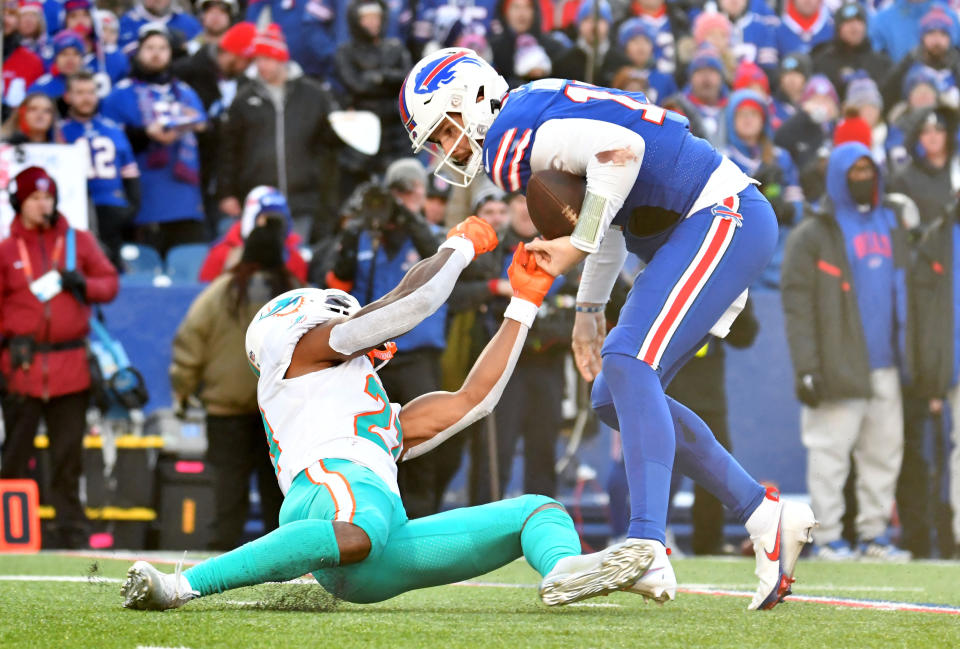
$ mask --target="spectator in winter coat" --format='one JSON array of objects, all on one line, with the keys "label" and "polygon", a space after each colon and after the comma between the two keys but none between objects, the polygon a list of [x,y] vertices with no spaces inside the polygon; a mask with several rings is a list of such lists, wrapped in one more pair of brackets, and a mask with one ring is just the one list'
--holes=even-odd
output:
[{"label": "spectator in winter coat", "polygon": [[289,57],[297,63],[305,74],[322,81],[331,77],[333,73],[333,60],[337,45],[335,34],[334,18],[335,4],[334,0],[252,0],[247,7],[246,20],[258,24],[262,12],[268,8],[270,12],[270,20],[277,25],[289,47]]},{"label": "spectator in winter coat", "polygon": [[69,79],[65,99],[70,108],[68,118],[60,126],[67,143],[79,142],[86,147],[91,162],[87,176],[88,196],[95,208],[99,238],[114,266],[120,267],[119,251],[122,244],[124,231],[133,221],[140,207],[140,172],[131,146],[123,129],[113,122],[99,115],[96,81],[90,72],[82,71]]},{"label": "spectator in winter coat", "polygon": [[90,0],[65,0],[64,5],[65,15],[64,28],[74,32],[80,36],[84,44],[84,66],[89,70],[102,76],[100,92],[101,96],[105,96],[113,85],[129,75],[129,62],[127,56],[115,48],[106,48],[94,30],[93,5]]},{"label": "spectator in winter coat", "polygon": [[253,51],[257,72],[255,79],[241,89],[225,115],[220,141],[220,212],[237,218],[241,213],[240,200],[255,187],[265,184],[277,187],[288,199],[296,232],[309,241],[312,230],[317,240],[332,236],[337,224],[337,180],[336,155],[340,146],[327,117],[336,108],[331,94],[317,82],[303,76],[299,66],[289,63],[289,53],[278,26],[273,24],[254,40]]},{"label": "spectator in winter coat", "polygon": [[781,57],[793,52],[800,52],[809,53],[813,48],[822,43],[829,42],[833,37],[834,31],[833,22],[828,9],[824,5],[823,0],[787,0],[785,4],[781,19],[781,23],[776,32],[777,47]]},{"label": "spectator in winter coat", "polygon": [[66,90],[66,81],[68,77],[80,71],[84,66],[83,58],[85,51],[85,45],[82,38],[75,32],[68,30],[62,30],[53,39],[54,59],[50,71],[42,76],[27,89],[28,93],[41,92],[49,96],[57,102],[58,109],[60,116],[66,116],[68,108],[62,97]]},{"label": "spectator in winter coat", "polygon": [[870,142],[868,146],[871,150],[873,158],[881,167],[885,166],[886,160],[886,143],[888,132],[887,124],[883,120],[883,100],[876,84],[871,78],[864,76],[851,78],[846,87],[845,99],[843,104],[844,114],[848,116],[854,114],[865,122],[869,129]]},{"label": "spectator in winter coat", "polygon": [[724,78],[729,79],[733,78],[738,62],[732,48],[731,36],[732,32],[732,26],[729,20],[723,14],[715,12],[701,12],[693,22],[693,37],[697,48],[712,48],[724,65]]},{"label": "spectator in winter coat", "polygon": [[630,14],[641,19],[655,37],[654,45],[655,49],[656,67],[662,73],[672,75],[678,72],[677,67],[677,34],[689,32],[689,26],[685,21],[686,17],[682,11],[670,12],[672,6],[678,6],[663,0],[634,0],[630,4]]},{"label": "spectator in winter coat", "polygon": [[186,44],[188,53],[193,54],[205,46],[216,46],[237,17],[239,10],[236,0],[201,0],[197,5],[202,31]]},{"label": "spectator in winter coat", "polygon": [[397,97],[404,79],[412,66],[409,51],[399,40],[384,37],[386,3],[382,0],[353,0],[347,8],[351,39],[338,47],[335,59],[336,75],[348,94],[343,103],[349,108],[371,111],[379,117],[381,125],[380,149],[371,164],[366,165],[368,173],[382,173],[390,162],[400,157],[406,157],[409,151],[409,138],[403,125],[397,118]]},{"label": "spectator in winter coat", "polygon": [[222,239],[212,246],[200,270],[198,280],[204,282],[210,282],[236,265],[242,256],[245,243],[249,235],[255,228],[263,225],[271,218],[278,218],[283,221],[284,238],[283,255],[287,270],[303,283],[307,282],[307,265],[299,251],[301,239],[292,229],[292,219],[286,199],[277,189],[267,186],[261,186],[253,189],[246,197],[242,216],[229,229]]},{"label": "spectator in winter coat", "polygon": [[40,167],[30,167],[17,174],[13,191],[15,215],[8,238],[0,243],[0,327],[4,339],[0,363],[6,387],[1,401],[6,434],[0,462],[0,479],[26,478],[40,419],[44,418],[49,438],[52,482],[49,503],[56,509],[56,536],[43,538],[47,547],[86,547],[85,518],[79,497],[82,449],[91,380],[87,362],[86,337],[89,331],[90,304],[112,301],[118,290],[117,274],[90,232],[71,230],[65,218],[57,212],[57,187],[53,179]]},{"label": "spectator in winter coat", "polygon": [[181,404],[190,395],[198,393],[206,411],[207,462],[215,468],[214,491],[215,512],[211,548],[228,551],[239,545],[249,510],[249,484],[251,475],[256,474],[264,533],[278,527],[278,517],[283,498],[269,456],[257,399],[257,380],[249,370],[248,360],[242,352],[247,327],[260,308],[275,296],[299,286],[297,279],[283,266],[283,244],[284,218],[257,225],[248,234],[240,261],[224,275],[216,279],[195,299],[174,337],[170,379],[176,401]]},{"label": "spectator in winter coat", "polygon": [[779,73],[773,98],[775,116],[781,124],[796,113],[807,82],[812,74],[812,63],[810,57],[802,53],[791,53],[781,59]]},{"label": "spectator in winter coat", "polygon": [[176,32],[181,42],[187,41],[198,35],[202,30],[200,23],[190,13],[182,13],[173,7],[173,0],[140,0],[126,13],[120,18],[119,31],[119,46],[124,52],[129,54],[135,50],[141,37],[140,30],[143,26],[149,23],[158,23],[164,25],[171,34]]},{"label": "spectator in winter coat", "polygon": [[724,77],[724,69],[723,64],[716,51],[707,46],[700,49],[689,65],[689,83],[682,93],[697,114],[705,133],[704,137],[716,145],[720,140],[721,135],[722,113],[728,101],[728,91]]},{"label": "spectator in winter coat", "polygon": [[[406,44],[410,39],[411,26],[413,19],[413,11],[411,3],[406,0],[390,0],[387,4],[387,12],[384,18],[385,29],[384,38],[397,39]],[[348,14],[347,8],[351,0],[334,0],[335,42],[339,45],[350,39],[350,29],[347,18]]]},{"label": "spectator in winter coat", "polygon": [[779,57],[775,33],[780,21],[774,16],[756,13],[749,0],[718,0],[717,5],[718,11],[728,19],[732,25],[731,42],[733,54],[738,62],[747,61],[758,65],[771,75],[776,73]]},{"label": "spectator in winter coat", "polygon": [[[899,372],[903,355],[906,300],[902,262],[903,239],[898,212],[887,204],[880,171],[863,144],[849,142],[833,150],[827,167],[827,200],[822,213],[805,218],[789,238],[782,271],[782,293],[789,346],[796,376],[796,392],[801,403],[801,436],[808,453],[807,484],[820,525],[814,532],[815,556],[828,560],[845,560],[856,556],[889,561],[906,561],[911,555],[895,547],[886,534],[904,447]],[[843,486],[849,474],[851,452],[856,463],[858,514],[856,524],[860,545],[855,550],[840,536],[844,509]]]},{"label": "spectator in winter coat", "polygon": [[933,108],[940,105],[937,76],[931,71],[923,66],[914,70],[903,80],[903,96],[905,100],[898,103],[888,112],[888,134],[886,146],[891,169],[896,172],[909,163],[911,155],[907,148],[907,137],[924,111],[929,108]]},{"label": "spectator in winter coat", "polygon": [[[588,1],[582,3],[576,20],[577,38],[575,44],[556,58],[553,68],[553,76],[604,85],[608,85],[616,71],[619,58],[612,46],[610,31],[613,22],[612,13],[607,0],[596,0],[599,4],[598,19],[594,19],[593,3]],[[593,60],[594,47],[596,47],[597,59]]]},{"label": "spectator in winter coat", "polygon": [[163,255],[174,245],[204,241],[203,209],[200,191],[200,167],[195,132],[205,129],[207,117],[200,100],[190,87],[173,77],[170,70],[172,51],[169,34],[161,24],[142,30],[134,60],[131,78],[123,81],[102,102],[101,109],[104,116],[123,126],[133,148],[141,174],[142,201],[134,223],[136,240],[154,247]]},{"label": "spectator in winter coat", "polygon": [[224,113],[234,100],[239,88],[251,81],[243,74],[252,61],[252,45],[257,29],[252,23],[240,22],[228,29],[218,41],[205,44],[190,56],[181,58],[173,63],[173,74],[196,92],[210,120],[206,130],[197,135],[199,148],[202,192],[208,232],[212,238],[221,215],[218,204],[218,179],[220,138]]},{"label": "spectator in winter coat", "polygon": [[[52,57],[52,48],[49,42],[50,38],[59,31],[60,18],[58,17],[56,22],[57,28],[48,30],[45,12],[45,4],[37,0],[26,0],[19,5],[18,33],[22,45],[45,61],[45,68],[48,60]],[[59,5],[59,0],[53,0]]]},{"label": "spectator in winter coat", "polygon": [[10,144],[41,143],[63,143],[63,138],[57,123],[57,113],[56,106],[51,98],[41,92],[35,92],[27,95],[16,111],[6,122],[3,129],[3,139]]},{"label": "spectator in winter coat", "polygon": [[800,188],[798,173],[788,153],[773,144],[772,130],[769,123],[769,112],[764,97],[750,90],[738,90],[732,94],[726,112],[726,146],[723,152],[740,167],[745,173],[759,182],[761,191],[773,207],[780,225],[778,244],[771,261],[759,280],[762,285],[774,288],[779,287],[779,276],[784,244],[790,227],[801,218],[803,209],[803,194]]},{"label": "spectator in winter coat", "polygon": [[490,34],[499,0],[474,0],[470,2],[463,2],[459,0],[420,0],[415,3],[415,14],[411,29],[411,36],[414,58],[419,58],[423,52],[446,47],[457,46],[461,37],[473,35],[484,37]]},{"label": "spectator in winter coat", "polygon": [[5,0],[4,19],[2,81],[2,113],[0,121],[5,121],[12,109],[16,108],[26,95],[26,89],[43,74],[43,65],[41,59],[22,44],[22,40],[17,31],[20,19],[16,0]]},{"label": "spectator in winter coat", "polygon": [[647,92],[648,98],[651,102],[656,103],[676,93],[678,89],[673,75],[664,73],[657,69],[656,47],[655,43],[657,35],[646,22],[639,18],[630,18],[621,24],[618,34],[618,52],[623,58],[622,64],[627,65],[642,73],[647,81],[648,88]]},{"label": "spectator in winter coat", "polygon": [[921,37],[918,47],[905,56],[887,77],[883,87],[883,95],[886,103],[891,106],[904,97],[904,82],[907,77],[919,70],[930,71],[930,78],[935,80],[940,102],[960,109],[960,91],[957,86],[960,81],[960,52],[952,45],[956,43],[951,41],[951,32],[952,22],[946,12],[941,7],[936,7],[921,19],[920,24]]},{"label": "spectator in winter coat", "polygon": [[914,118],[906,140],[906,149],[910,156],[910,161],[890,182],[890,191],[903,193],[910,197],[917,205],[921,222],[928,225],[942,216],[944,207],[956,200],[957,193],[960,189],[956,184],[954,167],[956,163],[958,119],[956,111],[946,107],[922,109]]},{"label": "spectator in winter coat", "polygon": [[838,117],[839,101],[833,86],[824,75],[814,75],[808,82],[801,97],[800,110],[783,124],[775,135],[774,142],[789,152],[800,174],[801,184],[806,200],[812,202],[818,200],[823,193],[825,165],[830,146],[830,138],[834,123]]},{"label": "spectator in winter coat", "polygon": [[501,0],[498,7],[495,29],[488,39],[493,53],[493,64],[506,78],[511,88],[525,81],[527,74],[521,74],[517,67],[521,62],[519,50],[531,46],[530,39],[540,46],[550,61],[550,68],[555,59],[561,54],[563,47],[557,40],[542,30],[541,6],[538,0]]},{"label": "spectator in winter coat", "polygon": [[835,31],[833,40],[823,44],[814,51],[813,56],[814,69],[817,73],[826,75],[834,85],[839,94],[843,94],[847,83],[858,71],[862,71],[879,84],[890,72],[891,60],[883,52],[875,52],[867,35],[867,14],[863,6],[857,2],[848,1],[834,12],[834,25]]},{"label": "spectator in winter coat", "polygon": [[870,22],[869,29],[870,38],[875,50],[886,53],[894,62],[898,62],[920,43],[920,22],[935,6],[944,9],[952,25],[950,33],[952,42],[956,43],[960,42],[960,25],[954,12],[946,3],[939,0],[894,0],[891,4],[876,13]]}]

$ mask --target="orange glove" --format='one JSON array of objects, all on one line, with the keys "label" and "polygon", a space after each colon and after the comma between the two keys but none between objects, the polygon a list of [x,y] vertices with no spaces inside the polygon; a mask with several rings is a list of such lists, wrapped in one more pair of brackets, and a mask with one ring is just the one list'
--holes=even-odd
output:
[{"label": "orange glove", "polygon": [[508,276],[515,296],[532,303],[539,307],[550,288],[555,278],[539,267],[534,256],[526,250],[525,245],[521,243],[514,254],[512,262],[508,270]]},{"label": "orange glove", "polygon": [[489,224],[476,216],[471,216],[462,222],[450,229],[446,238],[459,237],[469,240],[473,244],[476,256],[493,250],[498,245],[498,239],[495,231]]}]

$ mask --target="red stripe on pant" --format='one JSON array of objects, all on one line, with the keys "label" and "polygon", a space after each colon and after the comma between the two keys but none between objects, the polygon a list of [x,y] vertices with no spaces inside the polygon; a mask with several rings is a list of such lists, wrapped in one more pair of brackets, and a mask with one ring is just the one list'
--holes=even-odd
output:
[{"label": "red stripe on pant", "polygon": [[665,345],[667,335],[688,301],[695,297],[692,293],[718,255],[729,230],[733,226],[733,220],[721,218],[720,223],[705,253],[685,283],[673,303],[664,306],[668,311],[667,315],[660,324],[648,349],[642,360],[654,367],[660,348]]}]

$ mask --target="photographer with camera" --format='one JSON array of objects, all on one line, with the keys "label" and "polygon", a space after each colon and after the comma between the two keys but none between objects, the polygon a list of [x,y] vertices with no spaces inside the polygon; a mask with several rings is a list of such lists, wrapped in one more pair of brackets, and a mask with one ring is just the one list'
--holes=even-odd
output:
[{"label": "photographer with camera", "polygon": [[44,501],[55,508],[56,537],[45,537],[45,547],[86,547],[85,518],[79,497],[79,478],[82,467],[82,446],[91,381],[87,358],[86,337],[89,333],[90,303],[111,302],[118,290],[117,273],[90,232],[73,230],[57,209],[57,184],[41,167],[29,167],[20,172],[8,188],[11,205],[16,213],[8,238],[0,243],[0,317],[3,339],[0,367],[5,385],[2,404],[6,436],[0,461],[0,479],[26,478],[41,415],[46,424],[51,460],[51,493],[43,495]]},{"label": "photographer with camera", "polygon": [[[438,243],[440,231],[426,222],[421,212],[426,198],[426,173],[419,160],[407,158],[395,162],[388,167],[383,185],[368,182],[358,187],[352,200],[357,204],[339,237],[332,269],[326,276],[327,286],[348,291],[363,305],[378,299],[396,287],[409,268],[433,254]],[[379,379],[393,399],[403,403],[423,394],[440,389],[440,356],[446,344],[446,324],[447,308],[445,304],[411,331],[395,341],[402,354],[378,370]],[[438,512],[446,485],[452,476],[443,468],[451,463],[441,449],[402,464],[399,468],[398,481],[405,508],[411,519]]]},{"label": "photographer with camera", "polygon": [[723,152],[747,174],[758,181],[760,190],[772,205],[780,226],[778,244],[772,260],[758,280],[760,285],[775,288],[779,287],[779,277],[785,241],[790,228],[802,215],[804,197],[799,182],[798,172],[788,152],[773,144],[773,138],[766,98],[754,91],[744,89],[731,94],[726,114],[727,144]]}]

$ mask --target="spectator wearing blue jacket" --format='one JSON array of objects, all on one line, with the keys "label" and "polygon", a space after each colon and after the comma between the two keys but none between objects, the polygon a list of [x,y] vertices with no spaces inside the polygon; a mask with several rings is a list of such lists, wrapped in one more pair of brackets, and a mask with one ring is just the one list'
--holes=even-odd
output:
[{"label": "spectator wearing blue jacket", "polygon": [[180,244],[200,242],[205,239],[203,209],[199,184],[200,174],[197,142],[194,132],[205,128],[207,119],[202,103],[194,91],[184,83],[172,77],[170,70],[172,51],[170,35],[159,23],[143,30],[139,39],[131,77],[117,85],[103,101],[101,110],[104,116],[123,126],[135,153],[142,178],[142,201],[134,221],[136,240],[154,246],[163,256],[170,247]]},{"label": "spectator wearing blue jacket", "polygon": [[781,56],[794,52],[800,52],[809,53],[813,48],[821,43],[829,42],[833,38],[834,32],[833,21],[829,11],[824,5],[823,0],[787,0],[781,19],[781,23],[776,32],[777,46],[778,51]]},{"label": "spectator wearing blue jacket", "polygon": [[779,288],[779,276],[784,246],[790,226],[802,217],[803,205],[803,194],[799,184],[799,176],[790,156],[786,151],[774,145],[767,99],[753,90],[739,90],[731,94],[725,116],[726,146],[723,152],[746,173],[760,183],[760,189],[773,206],[780,225],[778,244],[772,260],[758,281],[766,287]]},{"label": "spectator wearing blue jacket", "polygon": [[619,29],[618,36],[619,53],[624,57],[624,64],[637,69],[641,74],[645,75],[648,88],[645,92],[651,102],[656,103],[672,95],[677,92],[677,86],[673,75],[661,72],[656,66],[658,58],[656,48],[656,32],[640,18],[630,18],[622,23]]},{"label": "spectator wearing blue jacket", "polygon": [[[887,535],[903,450],[903,426],[899,371],[903,367],[906,317],[906,290],[903,264],[903,239],[898,210],[887,201],[881,173],[863,143],[849,142],[833,149],[827,167],[827,200],[821,213],[805,218],[788,240],[782,272],[782,292],[790,351],[797,377],[796,390],[801,403],[801,438],[808,451],[807,485],[821,526],[814,532],[815,556],[828,560],[845,560],[856,556],[887,561],[908,561],[910,554],[897,548]],[[859,513],[856,522],[860,545],[854,550],[841,536],[844,505],[843,487],[849,473],[851,453],[857,466],[856,490]]]},{"label": "spectator wearing blue jacket", "polygon": [[129,74],[129,61],[127,56],[115,48],[108,48],[100,41],[99,34],[95,32],[92,11],[93,5],[91,0],[67,0],[64,4],[65,13],[64,28],[76,32],[84,42],[84,64],[87,69],[104,76],[99,79],[101,96],[107,94],[111,87]]},{"label": "spectator wearing blue jacket", "polygon": [[957,86],[960,79],[960,52],[953,46],[958,42],[951,39],[952,24],[950,15],[941,7],[934,7],[919,21],[920,41],[917,47],[905,56],[886,78],[883,92],[885,101],[891,106],[904,96],[903,85],[906,78],[918,71],[927,71],[935,82],[941,102],[954,107],[960,107],[960,91]]},{"label": "spectator wearing blue jacket", "polygon": [[869,34],[875,50],[886,52],[894,62],[898,62],[920,43],[920,21],[933,7],[940,7],[945,11],[951,22],[951,38],[954,43],[960,42],[960,24],[954,11],[945,3],[939,0],[896,0],[891,4],[874,15],[869,26]]},{"label": "spectator wearing blue jacket", "polygon": [[27,93],[42,92],[56,101],[60,115],[64,117],[67,113],[67,107],[62,98],[66,90],[66,82],[67,78],[83,69],[83,58],[85,47],[82,38],[72,30],[62,30],[53,38],[54,56],[50,71],[39,78],[27,89]]},{"label": "spectator wearing blue jacket", "polygon": [[192,15],[178,11],[173,6],[173,0],[140,0],[126,13],[120,18],[118,46],[126,53],[131,53],[137,46],[140,28],[149,23],[159,23],[163,25],[171,32],[178,32],[182,43],[196,37],[202,30],[200,22]]},{"label": "spectator wearing blue jacket", "polygon": [[731,42],[734,54],[738,62],[748,61],[757,64],[769,74],[775,73],[779,62],[779,53],[777,47],[776,32],[780,24],[779,19],[775,16],[757,13],[749,0],[718,0],[717,9],[728,18],[732,26]]},{"label": "spectator wearing blue jacket", "polygon": [[272,22],[278,24],[289,49],[290,58],[299,64],[306,75],[322,80],[332,77],[334,70],[334,56],[338,45],[335,32],[335,0],[252,0],[247,8],[246,21],[257,23],[262,12],[269,8]]}]

